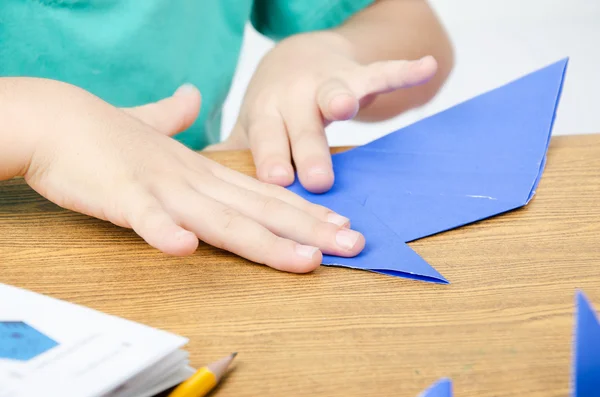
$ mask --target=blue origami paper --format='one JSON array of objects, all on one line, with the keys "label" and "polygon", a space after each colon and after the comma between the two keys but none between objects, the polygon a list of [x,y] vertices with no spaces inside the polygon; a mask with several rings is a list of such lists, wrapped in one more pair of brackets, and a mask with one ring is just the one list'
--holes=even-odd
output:
[{"label": "blue origami paper", "polygon": [[576,314],[574,338],[573,393],[573,397],[595,397],[600,396],[600,322],[595,312],[590,303],[582,292],[578,291],[576,297]]},{"label": "blue origami paper", "polygon": [[332,156],[336,180],[332,190],[323,194],[310,194],[297,181],[288,188],[310,201],[326,206],[351,219],[353,229],[363,232],[367,242],[365,250],[353,259],[324,255],[323,264],[353,268],[437,283],[449,283],[446,279],[411,249],[406,243],[524,206],[532,199],[544,168],[547,149],[560,96],[568,59],[563,60],[399,130],[363,146]]},{"label": "blue origami paper", "polygon": [[[574,333],[574,337],[572,375],[572,397],[596,397],[600,396],[600,321],[595,311],[583,292],[577,290],[576,297],[576,307]],[[421,397],[453,397],[451,379],[445,378],[444,377],[418,396]]]},{"label": "blue origami paper", "polygon": [[450,379],[444,378],[439,380],[419,395],[418,397],[452,397],[453,395],[452,387],[452,383]]}]

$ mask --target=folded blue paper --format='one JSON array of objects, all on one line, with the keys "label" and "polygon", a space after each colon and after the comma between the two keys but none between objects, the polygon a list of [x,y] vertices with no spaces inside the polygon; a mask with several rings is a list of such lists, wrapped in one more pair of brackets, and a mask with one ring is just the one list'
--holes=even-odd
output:
[{"label": "folded blue paper", "polygon": [[574,338],[573,393],[573,397],[595,397],[600,396],[600,323],[596,314],[589,301],[581,291],[578,291],[576,298],[576,316]]},{"label": "folded blue paper", "polygon": [[435,383],[419,395],[418,397],[452,397],[453,395],[452,387],[452,383],[450,379],[443,378]]},{"label": "folded blue paper", "polygon": [[517,80],[392,133],[366,145],[332,156],[336,180],[332,189],[324,194],[310,194],[297,182],[288,188],[310,201],[324,205],[351,219],[352,227],[365,235],[367,247],[357,256],[350,259],[324,255],[323,264],[361,269],[391,275],[438,283],[449,283],[446,279],[411,249],[406,243],[524,206],[530,201],[534,194],[545,165],[546,154],[568,60],[564,59]]},{"label": "folded blue paper", "polygon": [[[596,397],[600,396],[600,321],[595,311],[583,292],[577,290],[576,299],[576,308],[574,332],[572,376],[572,397]],[[451,382],[449,379],[443,378],[437,382],[420,395],[419,397],[453,397]]]}]

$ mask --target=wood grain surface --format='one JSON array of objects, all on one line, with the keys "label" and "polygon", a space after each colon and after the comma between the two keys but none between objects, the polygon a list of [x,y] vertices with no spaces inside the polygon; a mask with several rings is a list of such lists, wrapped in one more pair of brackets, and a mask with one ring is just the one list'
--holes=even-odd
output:
[{"label": "wood grain surface", "polygon": [[[166,256],[149,247],[131,231],[59,208],[37,195],[21,179],[0,183],[0,282],[19,286],[187,336],[193,365],[200,366],[233,351],[239,351],[236,366],[214,395],[223,396],[414,396],[440,377],[452,377],[457,397],[569,396],[575,290],[581,287],[600,310],[600,135],[553,137],[549,150],[547,167],[534,200],[526,208],[409,244],[452,282],[448,285],[434,285],[355,270],[325,267],[305,276],[279,272],[202,245],[194,256],[181,258]],[[244,152],[210,154],[216,161],[253,175],[251,155]]]}]

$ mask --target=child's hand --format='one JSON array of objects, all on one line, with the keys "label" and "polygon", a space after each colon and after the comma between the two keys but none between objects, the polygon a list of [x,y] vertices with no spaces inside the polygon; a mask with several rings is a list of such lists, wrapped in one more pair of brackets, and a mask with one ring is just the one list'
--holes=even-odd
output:
[{"label": "child's hand", "polygon": [[334,179],[329,149],[324,131],[329,122],[352,119],[361,107],[373,101],[376,95],[423,83],[432,77],[436,70],[436,62],[431,56],[418,61],[385,61],[368,64],[362,64],[357,60],[350,43],[341,36],[333,32],[320,32],[294,36],[280,43],[264,58],[250,83],[236,124],[228,140],[209,149],[236,149],[251,147],[259,180],[285,186],[291,184],[295,180],[291,161],[295,162],[302,186],[313,192],[325,192],[332,186]]},{"label": "child's hand", "polygon": [[[199,93],[193,88],[180,89],[174,96],[153,104],[131,109],[118,109],[77,88],[56,82],[22,79],[3,99],[0,94],[0,104],[9,104],[6,113],[9,117],[7,130],[1,129],[0,134],[11,134],[10,127],[21,128],[19,136],[31,143],[31,150],[24,162],[22,175],[35,190],[60,206],[90,215],[134,230],[151,245],[169,254],[182,255],[194,253],[198,245],[198,239],[246,258],[284,271],[305,272],[318,268],[322,258],[321,252],[344,256],[355,256],[364,248],[364,237],[349,229],[347,219],[325,208],[310,203],[281,187],[263,183],[220,165],[192,151],[168,136],[174,134],[190,125],[197,115],[200,103]],[[17,150],[21,142],[15,139]]]}]

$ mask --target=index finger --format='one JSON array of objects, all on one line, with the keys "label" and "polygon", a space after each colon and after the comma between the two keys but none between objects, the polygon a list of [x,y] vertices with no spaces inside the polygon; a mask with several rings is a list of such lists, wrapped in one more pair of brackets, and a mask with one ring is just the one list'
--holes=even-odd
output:
[{"label": "index finger", "polygon": [[309,101],[292,104],[289,103],[281,110],[289,137],[292,155],[301,184],[309,191],[315,193],[322,193],[328,191],[334,183],[334,175],[330,151],[325,132],[321,113],[314,97],[309,97]]},{"label": "index finger", "polygon": [[370,95],[388,93],[403,88],[407,88],[425,83],[435,75],[437,68],[437,63],[433,57],[428,56],[416,61],[396,60],[375,62],[360,68],[348,83],[353,89],[356,95],[360,98]]}]

